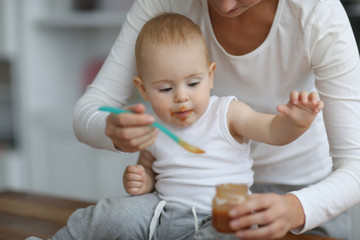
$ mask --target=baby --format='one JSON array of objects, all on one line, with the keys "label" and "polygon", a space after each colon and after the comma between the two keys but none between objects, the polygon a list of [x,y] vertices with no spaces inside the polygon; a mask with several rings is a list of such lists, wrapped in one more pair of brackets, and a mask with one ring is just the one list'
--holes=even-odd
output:
[{"label": "baby", "polygon": [[176,14],[163,14],[151,20],[144,25],[138,37],[135,48],[138,75],[133,81],[144,100],[149,101],[159,121],[184,140],[204,150],[207,153],[198,155],[187,152],[170,140],[161,133],[154,144],[140,154],[138,164],[128,166],[124,174],[124,185],[127,192],[131,195],[139,195],[156,190],[159,199],[166,201],[163,213],[167,211],[166,206],[170,204],[211,212],[211,201],[215,193],[215,185],[228,182],[245,184],[249,186],[253,183],[252,161],[249,155],[249,140],[255,140],[274,145],[282,145],[292,142],[308,129],[319,111],[323,108],[323,102],[319,100],[316,91],[309,94],[304,91],[300,93],[294,91],[290,93],[290,99],[287,105],[281,105],[277,107],[279,114],[275,115],[256,112],[244,103],[231,96],[224,97],[210,96],[210,91],[213,87],[214,75],[216,64],[210,61],[205,41],[199,27],[186,17]]}]

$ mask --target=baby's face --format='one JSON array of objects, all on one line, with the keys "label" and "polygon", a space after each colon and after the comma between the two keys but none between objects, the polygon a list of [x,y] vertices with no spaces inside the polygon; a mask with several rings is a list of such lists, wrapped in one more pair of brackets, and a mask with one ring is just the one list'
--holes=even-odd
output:
[{"label": "baby's face", "polygon": [[150,102],[155,113],[161,120],[171,125],[181,127],[189,126],[200,118],[204,113],[208,106],[210,95],[210,90],[213,86],[213,74],[215,67],[214,63],[208,66],[203,49],[195,44],[188,46],[184,45],[176,46],[158,46],[154,44],[147,44],[147,48],[143,50],[142,75],[146,93],[145,99]]}]

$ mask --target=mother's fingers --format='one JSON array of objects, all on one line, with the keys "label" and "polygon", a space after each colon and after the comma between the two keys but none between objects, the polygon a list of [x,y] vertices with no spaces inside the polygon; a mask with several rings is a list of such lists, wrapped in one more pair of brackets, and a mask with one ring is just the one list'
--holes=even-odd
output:
[{"label": "mother's fingers", "polygon": [[122,128],[112,124],[107,124],[105,131],[106,135],[112,140],[114,145],[119,149],[123,151],[130,152],[138,151],[144,149],[149,146],[154,142],[159,131],[155,128],[149,126],[131,127]]},{"label": "mother's fingers", "polygon": [[[291,194],[284,195],[280,195],[272,193],[268,193],[264,194],[254,194],[250,195],[247,201],[232,208],[229,214],[233,219],[230,224],[231,228],[235,230],[238,237],[245,240],[250,239],[256,240],[257,239],[272,239],[283,236],[291,229],[299,226],[303,223],[304,219],[297,216],[302,216],[303,214],[301,205],[296,197]],[[258,229],[250,229],[248,228],[254,225],[260,226]],[[249,213],[253,212],[253,214]]]},{"label": "mother's fingers", "polygon": [[282,225],[278,223],[274,223],[274,224],[257,227],[250,228],[238,231],[235,234],[239,239],[244,240],[258,240],[273,239],[277,239],[282,237],[286,234],[288,230]]},{"label": "mother's fingers", "polygon": [[260,210],[265,209],[274,201],[273,198],[278,198],[280,195],[269,193],[267,194],[253,194],[249,195],[247,201],[238,205],[237,205],[230,210],[229,214],[231,218],[240,217],[246,215],[252,212]]},{"label": "mother's fingers", "polygon": [[126,107],[125,109],[135,113],[145,113],[146,109],[144,105],[140,103],[141,104],[138,104]]},{"label": "mother's fingers", "polygon": [[145,126],[150,124],[154,122],[156,120],[155,119],[152,115],[146,114],[127,113],[124,113],[120,114],[109,114],[107,121],[108,124],[112,124],[116,126],[123,127],[128,127]]},{"label": "mother's fingers", "polygon": [[116,130],[115,135],[116,139],[114,139],[114,141],[118,141],[129,146],[137,147],[140,151],[151,145],[156,139],[157,135],[159,131],[157,128],[149,127],[136,127],[138,128],[134,128],[118,129]]}]

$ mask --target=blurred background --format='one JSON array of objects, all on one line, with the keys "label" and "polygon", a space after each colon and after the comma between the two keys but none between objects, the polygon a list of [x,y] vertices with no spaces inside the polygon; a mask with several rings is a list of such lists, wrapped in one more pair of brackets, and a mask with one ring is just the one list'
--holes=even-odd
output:
[{"label": "blurred background", "polygon": [[[126,165],[136,162],[137,154],[118,155],[109,151],[93,149],[77,141],[72,130],[72,113],[75,103],[95,76],[118,34],[127,12],[134,0],[0,0],[0,191],[10,190],[40,193],[77,199],[95,201],[101,198],[113,195],[126,195],[122,183],[122,174]],[[342,1],[347,11],[358,43],[360,39],[360,1]],[[358,206],[351,211],[353,219],[353,240],[360,240],[360,211]]]},{"label": "blurred background", "polygon": [[89,200],[96,200],[102,197],[117,194],[125,194],[122,184],[122,174],[126,165],[136,160],[136,154],[119,155],[105,150],[95,150],[77,141],[72,130],[72,113],[75,103],[95,76],[118,34],[127,12],[134,0],[4,0],[0,0],[0,189],[7,189],[35,192]]}]

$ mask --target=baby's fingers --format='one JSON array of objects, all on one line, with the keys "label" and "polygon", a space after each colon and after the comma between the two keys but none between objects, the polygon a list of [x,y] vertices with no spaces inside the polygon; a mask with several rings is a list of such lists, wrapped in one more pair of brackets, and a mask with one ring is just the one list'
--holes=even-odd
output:
[{"label": "baby's fingers", "polygon": [[138,165],[129,165],[126,169],[124,175],[124,180],[129,181],[143,181],[144,179],[144,170],[142,166]]},{"label": "baby's fingers", "polygon": [[[308,108],[317,113],[318,112],[320,112],[322,110],[324,106],[324,102],[319,99],[319,96],[317,92],[310,92],[312,93],[308,94],[307,99],[308,100],[306,104],[303,103],[303,100],[302,102],[304,106]],[[302,95],[305,97],[306,94]]]},{"label": "baby's fingers", "polygon": [[310,93],[308,98],[312,105],[312,110],[315,112],[320,112],[324,107],[324,102],[319,99],[319,96],[317,92],[312,92]]},{"label": "baby's fingers", "polygon": [[296,91],[292,91],[290,94],[290,103],[293,103],[291,104],[297,105],[299,103],[300,99],[299,93]]},{"label": "baby's fingers", "polygon": [[141,174],[142,170],[140,166],[141,165],[128,165],[125,171],[128,173],[134,173]]},{"label": "baby's fingers", "polygon": [[143,182],[144,180],[144,176],[140,175],[142,174],[132,173],[125,173],[124,180],[128,182],[131,181],[136,181]]},{"label": "baby's fingers", "polygon": [[309,98],[308,100],[309,94],[305,91],[301,91],[299,94],[299,101],[304,105],[308,105],[309,103]]},{"label": "baby's fingers", "polygon": [[292,91],[290,94],[290,102],[295,105],[299,105],[297,104],[302,103],[303,105],[307,105],[309,101],[308,100],[308,96],[309,94],[305,91],[301,91],[300,93],[296,91]]},{"label": "baby's fingers", "polygon": [[[315,112],[319,112],[324,108],[324,104],[319,98],[318,92],[314,92],[308,93],[305,91],[301,91],[300,93],[296,91],[292,91],[290,94],[290,103],[298,107],[305,108],[307,108]],[[286,112],[283,106],[281,112],[285,113],[289,113],[290,109],[285,109],[287,110]]]},{"label": "baby's fingers", "polygon": [[308,99],[313,105],[317,105],[319,102],[319,96],[317,92],[311,92],[308,97]]},{"label": "baby's fingers", "polygon": [[324,107],[324,102],[320,100],[319,100],[317,104],[315,106],[314,104],[313,111],[316,112],[320,112]]}]

